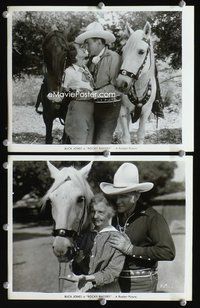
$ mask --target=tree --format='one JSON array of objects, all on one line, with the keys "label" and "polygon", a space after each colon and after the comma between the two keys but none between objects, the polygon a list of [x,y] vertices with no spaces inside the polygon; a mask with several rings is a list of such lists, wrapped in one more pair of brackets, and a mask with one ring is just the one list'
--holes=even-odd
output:
[{"label": "tree", "polygon": [[[138,168],[139,172],[140,182],[150,182],[154,183],[153,189],[148,192],[142,194],[142,199],[146,201],[152,198],[157,195],[165,194],[165,188],[168,184],[173,178],[174,174],[174,170],[176,167],[176,163],[172,162],[156,161],[157,162],[149,161],[137,161],[135,162],[130,162],[135,164]],[[90,181],[94,191],[99,191],[99,184],[102,182],[106,182],[113,183],[113,178],[115,173],[119,167],[123,162],[117,161],[111,162],[95,162],[93,166],[92,170],[90,174],[89,181]]]},{"label": "tree", "polygon": [[45,37],[51,30],[51,26],[55,25],[59,30],[64,32],[67,41],[73,41],[82,28],[83,28],[89,23],[96,19],[94,13],[90,12],[75,12],[71,11],[69,12],[19,12],[15,15],[14,13],[13,20],[13,75],[21,76],[22,73],[39,75],[43,74],[43,63],[42,44]]},{"label": "tree", "polygon": [[169,63],[174,68],[179,68],[181,65],[181,12],[157,12],[153,11],[147,12],[143,11],[139,12],[132,11],[126,12],[109,12],[103,11],[95,13],[91,11],[85,12],[75,12],[71,11],[65,12],[25,12],[17,12],[13,14],[13,75],[21,75],[21,73],[32,74],[42,74],[43,61],[42,48],[42,43],[46,34],[51,31],[52,25],[56,25],[59,30],[66,32],[66,36],[72,42],[76,36],[80,31],[84,30],[87,25],[95,20],[103,23],[105,28],[112,31],[116,37],[116,41],[111,48],[120,52],[121,48],[121,44],[125,37],[124,31],[127,21],[134,30],[142,29],[148,20],[152,27],[152,33],[159,38],[155,44],[155,50],[157,59],[169,59]]},{"label": "tree", "polygon": [[120,19],[119,17],[120,22],[117,24],[107,25],[107,28],[113,32],[117,39],[114,45],[113,44],[113,49],[120,51],[125,39],[127,38],[124,30],[126,27],[126,23],[128,23],[134,31],[139,29],[143,29],[147,21],[151,24],[152,30],[152,34],[154,37],[154,51],[156,55],[156,59],[163,60],[168,60],[170,65],[175,69],[181,68],[182,61],[182,42],[181,38],[182,30],[181,12],[155,12],[151,11],[149,12],[133,12],[119,13]]},{"label": "tree", "polygon": [[[14,162],[13,175],[14,201],[21,199],[26,194],[33,192],[40,197],[44,195],[50,187],[53,181],[50,177],[50,174],[45,161],[23,161],[21,162]],[[142,194],[143,200],[148,200],[157,195],[164,194],[165,192],[169,192],[170,183],[174,175],[174,170],[176,166],[176,162],[152,161],[137,161],[133,163],[138,167],[140,179],[140,182],[154,182],[154,188],[149,192]],[[116,171],[123,162],[119,161],[106,162],[104,161],[93,162],[93,165],[88,180],[94,192],[98,192],[100,190],[99,185],[102,182],[106,182],[113,183],[113,178]],[[58,161],[52,162],[57,168],[61,168],[71,166],[73,166],[78,169],[89,163],[84,161]]]}]

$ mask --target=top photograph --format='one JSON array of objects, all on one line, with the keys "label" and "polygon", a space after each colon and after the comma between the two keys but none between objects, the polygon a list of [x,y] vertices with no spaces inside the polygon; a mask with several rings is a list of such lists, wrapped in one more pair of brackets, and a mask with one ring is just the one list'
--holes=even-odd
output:
[{"label": "top photograph", "polygon": [[8,149],[12,151],[33,152],[43,152],[47,150],[53,152],[76,152],[109,150],[116,152],[181,151],[193,151],[194,82],[193,78],[194,68],[194,7],[187,6],[183,8],[178,7],[106,7],[102,9],[95,7],[39,7],[8,7]]}]

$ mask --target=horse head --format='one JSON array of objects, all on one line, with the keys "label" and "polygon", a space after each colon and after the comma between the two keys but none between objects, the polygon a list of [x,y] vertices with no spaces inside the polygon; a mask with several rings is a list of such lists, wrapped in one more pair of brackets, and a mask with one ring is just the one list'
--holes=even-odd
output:
[{"label": "horse head", "polygon": [[51,31],[47,34],[44,40],[42,45],[44,60],[46,66],[47,72],[47,78],[49,90],[51,92],[55,91],[55,92],[59,91],[62,83],[63,74],[65,67],[65,63],[69,56],[73,53],[74,59],[76,55],[76,50],[72,43],[68,42],[68,38],[66,33],[59,31],[54,25]]},{"label": "horse head", "polygon": [[53,184],[46,194],[43,199],[43,206],[50,200],[52,215],[54,222],[54,228],[53,235],[55,238],[53,244],[53,251],[60,261],[64,258],[69,261],[71,257],[70,253],[74,246],[76,236],[77,236],[85,229],[89,226],[90,220],[88,216],[90,212],[89,208],[93,195],[89,185],[86,179],[92,166],[92,162],[87,165],[80,170],[78,170],[73,167],[65,167],[59,170],[48,161],[48,166],[51,176],[54,180]]},{"label": "horse head", "polygon": [[142,30],[138,30],[134,31],[127,25],[126,29],[129,36],[127,41],[122,50],[122,63],[120,71],[116,81],[116,84],[120,91],[126,94],[128,93],[130,89],[133,84],[137,83],[140,77],[147,73],[152,65],[152,58],[151,54],[152,50],[151,35],[151,26],[148,21]]}]

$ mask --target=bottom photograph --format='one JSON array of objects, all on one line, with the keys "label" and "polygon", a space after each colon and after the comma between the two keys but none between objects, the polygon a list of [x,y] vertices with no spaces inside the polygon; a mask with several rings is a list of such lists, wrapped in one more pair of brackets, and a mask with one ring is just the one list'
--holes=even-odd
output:
[{"label": "bottom photograph", "polygon": [[8,222],[9,226],[8,237],[8,280],[9,284],[8,295],[9,299],[42,299],[93,300],[103,298],[110,300],[192,300],[192,179],[192,157],[169,156],[116,156],[112,157],[76,156],[35,156],[10,156],[8,163]]}]

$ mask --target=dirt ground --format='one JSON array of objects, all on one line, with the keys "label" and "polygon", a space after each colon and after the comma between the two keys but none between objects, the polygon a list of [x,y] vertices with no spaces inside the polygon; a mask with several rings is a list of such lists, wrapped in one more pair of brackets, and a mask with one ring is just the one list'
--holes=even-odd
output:
[{"label": "dirt ground", "polygon": [[[19,106],[15,105],[13,108],[12,122],[13,142],[20,144],[45,144],[45,125],[43,121],[42,115],[37,114],[33,106]],[[165,112],[165,119],[159,119],[158,126],[157,125],[156,119],[152,116],[146,125],[146,134],[144,142],[146,144],[180,144],[182,139],[181,132],[181,117],[174,113]],[[53,132],[54,144],[60,144],[63,131],[63,127],[60,123],[59,119],[54,120]],[[138,126],[138,122],[130,125],[131,136],[132,144],[136,143],[136,134]],[[116,138],[112,141],[115,143],[119,143],[118,138]]]},{"label": "dirt ground", "polygon": [[[21,224],[14,224],[13,245],[13,291],[34,292],[46,292],[50,293],[54,292],[58,292],[58,262],[52,251],[52,241],[53,239],[50,235],[52,230],[52,226],[39,226],[36,224]],[[173,237],[176,248],[176,256],[174,261],[168,262],[159,262],[159,272],[158,270],[159,277],[158,292],[165,292],[176,293],[184,291],[184,258],[185,234],[174,234]],[[66,292],[70,292],[74,288],[65,285]]]}]

